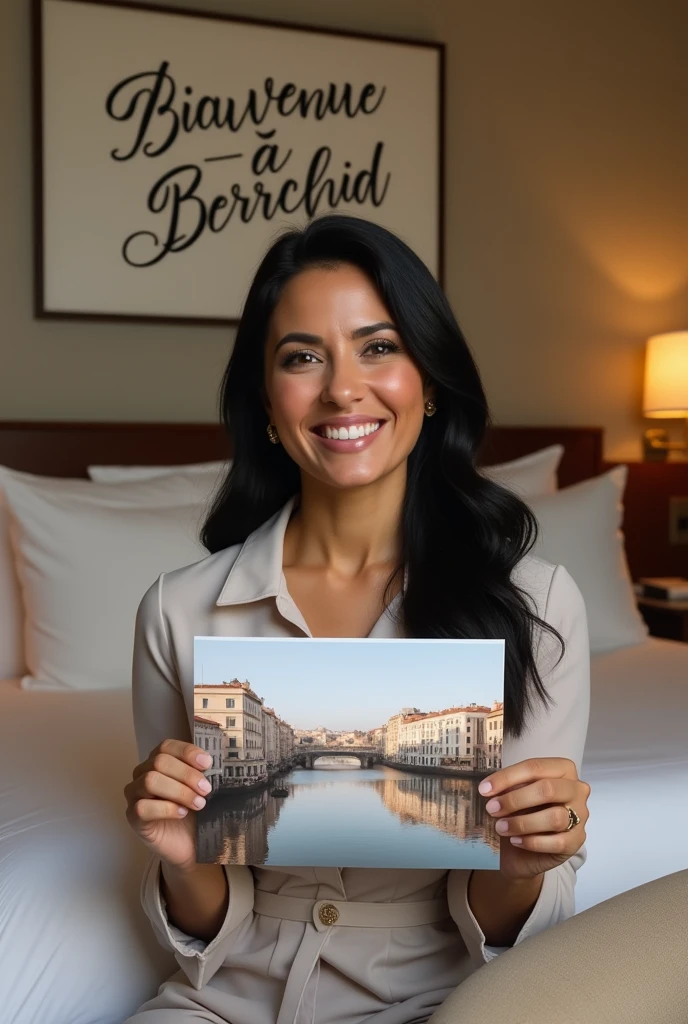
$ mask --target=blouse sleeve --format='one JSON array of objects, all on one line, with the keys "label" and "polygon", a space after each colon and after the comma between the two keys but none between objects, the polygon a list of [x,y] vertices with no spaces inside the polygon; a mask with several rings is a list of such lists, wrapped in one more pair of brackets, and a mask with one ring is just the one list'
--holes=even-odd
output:
[{"label": "blouse sleeve", "polygon": [[[137,612],[134,639],[132,683],[133,716],[139,759],[143,762],[163,739],[174,738],[191,741],[191,731],[182,690],[171,653],[162,600],[164,573],[142,598]],[[248,867],[224,865],[230,896],[226,916],[220,930],[210,943],[206,943],[181,931],[170,922],[161,890],[161,859],[153,854],[145,869],[141,886],[141,903],[160,944],[171,952],[193,986],[199,990],[224,962],[231,934],[253,910],[253,877]]]},{"label": "blouse sleeve", "polygon": [[[527,727],[520,738],[503,737],[502,767],[531,758],[544,757],[564,757],[573,761],[580,775],[589,717],[590,693],[590,657],[586,609],[580,590],[566,569],[558,564],[552,574],[543,618],[561,634],[566,646],[564,656],[556,664],[561,648],[559,642],[547,632],[541,630],[536,649],[536,659],[542,680],[553,702],[545,705],[537,697]],[[565,862],[546,872],[538,900],[516,939],[514,945],[575,913],[574,889],[577,872],[586,860],[587,853],[584,845]],[[450,909],[465,942],[474,968],[481,966],[508,948],[486,945],[484,935],[468,904],[467,894],[470,870],[457,870],[449,872],[448,893]]]}]

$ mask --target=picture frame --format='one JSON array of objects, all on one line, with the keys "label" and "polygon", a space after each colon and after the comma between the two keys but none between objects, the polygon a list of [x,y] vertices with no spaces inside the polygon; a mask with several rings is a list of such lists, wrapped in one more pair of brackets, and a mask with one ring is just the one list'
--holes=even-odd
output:
[{"label": "picture frame", "polygon": [[112,0],[33,0],[35,314],[37,318],[236,325],[251,278],[269,245],[288,227],[303,228],[312,218],[331,212],[360,216],[383,225],[407,241],[443,286],[444,43]]}]

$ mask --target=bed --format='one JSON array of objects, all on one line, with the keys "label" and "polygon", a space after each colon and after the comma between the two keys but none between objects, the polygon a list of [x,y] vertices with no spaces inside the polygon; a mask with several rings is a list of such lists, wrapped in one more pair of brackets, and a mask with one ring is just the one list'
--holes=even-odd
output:
[{"label": "bed", "polygon": [[[0,680],[0,944],[2,1021],[11,1024],[119,1024],[175,970],[174,960],[158,946],[139,905],[139,882],[148,853],[125,825],[123,789],[137,760],[126,672],[119,668],[111,685],[89,688],[87,672],[78,689],[21,686],[20,677]],[[579,873],[576,891],[578,912],[648,880],[688,867],[688,828],[681,814],[688,778],[688,645],[652,638],[635,628],[623,643],[593,653],[590,722],[582,775],[591,784],[588,860]],[[38,477],[86,480],[88,465],[169,467],[230,458],[220,428],[211,425],[111,424],[0,424],[0,465]],[[492,428],[483,452],[483,464],[507,463],[551,446],[561,446],[557,488],[576,491],[578,504],[566,513],[581,518],[581,500],[594,510],[589,481],[603,479],[602,434],[597,428],[501,428]],[[553,538],[563,513],[557,495],[548,494],[538,506]],[[605,606],[591,624],[597,631]]]}]

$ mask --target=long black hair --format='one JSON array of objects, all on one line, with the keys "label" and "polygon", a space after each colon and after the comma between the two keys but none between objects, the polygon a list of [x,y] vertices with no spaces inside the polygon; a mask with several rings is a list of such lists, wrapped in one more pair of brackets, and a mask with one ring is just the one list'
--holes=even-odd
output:
[{"label": "long black hair", "polygon": [[555,629],[534,614],[527,596],[511,579],[511,572],[536,541],[538,528],[534,513],[515,494],[478,472],[476,458],[490,421],[486,397],[473,356],[444,294],[425,264],[402,240],[383,227],[358,217],[330,214],[312,220],[303,230],[289,229],[274,241],[260,264],[248,293],[220,392],[221,416],[233,447],[233,464],[202,527],[202,542],[211,553],[242,542],[301,489],[299,468],[280,445],[270,444],[266,431],[268,419],[262,402],[265,348],[270,318],[286,283],[305,268],[354,264],[369,277],[390,312],[405,345],[424,377],[433,384],[437,414],[425,418],[419,439],[409,457],[402,527],[403,562],[389,580],[388,596],[405,568],[407,572],[399,612],[402,635],[420,638],[496,638],[505,639],[505,732],[520,737],[535,696],[544,703],[551,700],[537,670],[534,641],[538,630],[546,630],[559,640],[563,657],[565,641]]}]

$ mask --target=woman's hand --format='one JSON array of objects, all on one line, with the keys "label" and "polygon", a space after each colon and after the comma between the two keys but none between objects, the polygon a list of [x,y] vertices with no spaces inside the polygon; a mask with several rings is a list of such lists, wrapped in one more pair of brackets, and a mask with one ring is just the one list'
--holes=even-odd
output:
[{"label": "woman's hand", "polygon": [[[583,845],[586,837],[585,826],[589,817],[587,806],[591,786],[579,779],[575,764],[567,758],[546,757],[522,761],[497,771],[479,784],[479,792],[487,797],[486,809],[497,821],[497,829],[501,837],[500,874],[509,879],[532,878],[565,862]],[[581,820],[567,832],[569,821],[567,807],[571,807]]]},{"label": "woman's hand", "polygon": [[211,787],[201,769],[210,767],[212,757],[196,745],[179,740],[165,739],[151,753],[148,759],[134,768],[132,780],[123,790],[127,803],[126,816],[129,824],[142,841],[170,867],[183,871],[192,870],[196,864],[196,850],[194,816],[187,814],[189,810],[198,810],[205,805],[205,798]]}]

